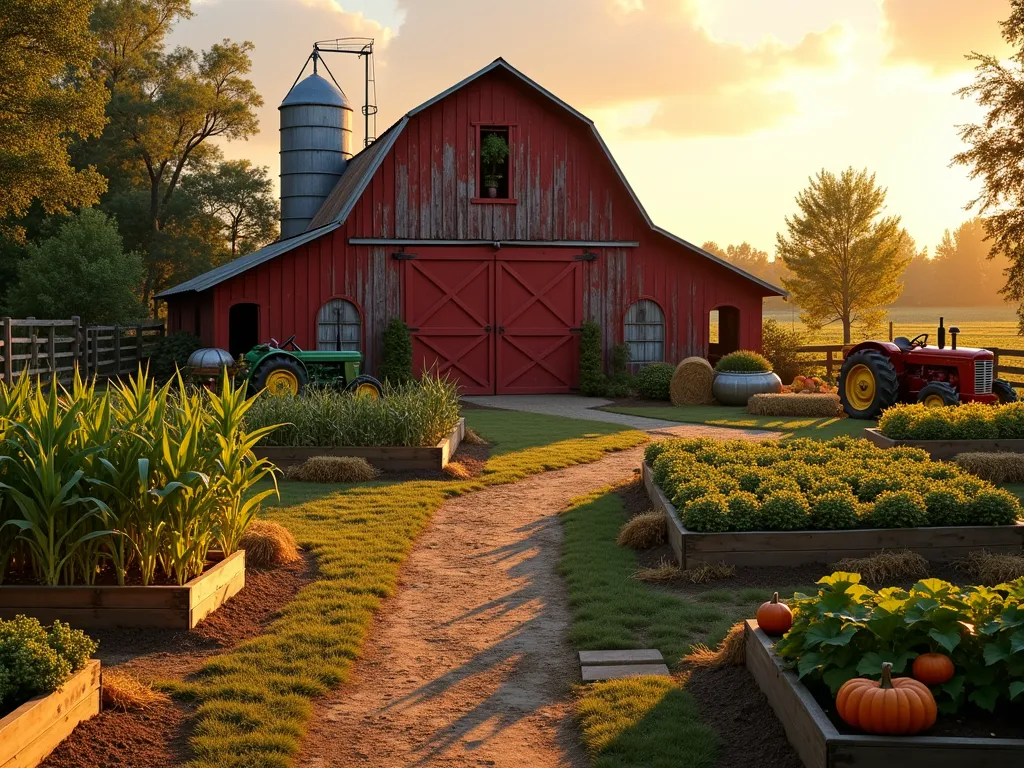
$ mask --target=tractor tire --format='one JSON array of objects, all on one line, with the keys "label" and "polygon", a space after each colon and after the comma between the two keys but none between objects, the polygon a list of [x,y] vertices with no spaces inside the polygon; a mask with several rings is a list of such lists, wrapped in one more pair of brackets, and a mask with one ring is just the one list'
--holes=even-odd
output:
[{"label": "tractor tire", "polygon": [[945,382],[930,382],[921,389],[918,395],[918,402],[928,407],[942,407],[960,405],[959,393],[949,384]]},{"label": "tractor tire", "polygon": [[843,364],[838,381],[839,396],[845,412],[850,418],[861,419],[875,419],[887,408],[895,404],[898,398],[899,384],[895,369],[890,360],[880,352],[869,349],[863,349],[848,356]]},{"label": "tractor tire", "polygon": [[307,376],[305,371],[295,359],[287,356],[278,355],[272,357],[261,364],[252,379],[252,388],[257,393],[267,390],[269,394],[276,396],[297,396],[302,393],[307,383]]},{"label": "tractor tire", "polygon": [[364,397],[370,397],[375,400],[380,399],[383,395],[383,388],[380,382],[372,376],[366,375],[360,375],[353,380],[347,387],[347,391],[357,396]]},{"label": "tractor tire", "polygon": [[993,393],[996,394],[1001,404],[1011,403],[1018,401],[1018,395],[1016,390],[1008,381],[1001,379],[995,379],[993,383]]}]

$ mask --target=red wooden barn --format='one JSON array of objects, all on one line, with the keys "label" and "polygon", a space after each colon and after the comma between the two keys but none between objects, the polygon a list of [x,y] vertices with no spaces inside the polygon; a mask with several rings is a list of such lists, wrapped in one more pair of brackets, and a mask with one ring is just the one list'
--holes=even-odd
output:
[{"label": "red wooden barn", "polygon": [[[382,332],[389,319],[401,316],[412,329],[415,365],[456,376],[466,394],[571,393],[578,384],[578,329],[586,319],[601,324],[605,348],[627,341],[634,364],[720,354],[738,348],[761,349],[762,298],[785,293],[653,224],[590,120],[501,59],[409,112],[354,158],[348,155],[351,110],[339,90],[315,73],[297,85],[282,104],[282,240],[161,293],[168,306],[169,330],[195,332],[205,345],[226,348],[235,356],[261,341],[293,336],[301,348],[364,350],[367,371],[372,373],[382,354]],[[492,134],[504,138],[511,151],[499,165],[481,168],[479,147]],[[315,132],[329,123],[326,148]],[[718,343],[709,343],[717,314]]]}]

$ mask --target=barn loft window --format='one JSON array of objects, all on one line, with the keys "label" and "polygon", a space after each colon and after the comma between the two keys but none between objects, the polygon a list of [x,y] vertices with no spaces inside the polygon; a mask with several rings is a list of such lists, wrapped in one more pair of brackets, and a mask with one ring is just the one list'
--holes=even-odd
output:
[{"label": "barn loft window", "polygon": [[632,304],[628,309],[625,320],[625,342],[629,346],[631,363],[641,365],[653,362],[662,362],[665,358],[665,318],[661,307],[654,301],[643,299]]},{"label": "barn loft window", "polygon": [[332,299],[322,306],[318,314],[317,322],[318,332],[317,349],[333,351],[359,351],[361,347],[361,318],[357,305],[345,299]]},{"label": "barn loft window", "polygon": [[513,126],[478,126],[477,177],[477,196],[473,202],[514,202],[512,192],[514,188],[513,177],[514,168],[512,162]]}]

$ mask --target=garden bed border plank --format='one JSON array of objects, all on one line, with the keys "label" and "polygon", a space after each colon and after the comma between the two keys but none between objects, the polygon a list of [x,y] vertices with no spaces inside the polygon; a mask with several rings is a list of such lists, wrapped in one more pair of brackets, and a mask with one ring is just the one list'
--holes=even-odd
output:
[{"label": "garden bed border plank", "polygon": [[962,526],[885,529],[861,529],[822,531],[760,531],[725,533],[695,533],[685,528],[674,505],[654,482],[652,469],[646,461],[642,466],[643,481],[652,505],[666,516],[669,543],[681,568],[691,567],[695,562],[722,563],[738,566],[794,566],[834,562],[842,558],[867,556],[885,549],[911,549],[932,562],[948,562],[964,556],[971,551],[983,549],[993,552],[1018,553],[1024,545],[1024,524],[1005,526]]},{"label": "garden bed border plank", "polygon": [[302,463],[312,457],[328,456],[364,458],[376,468],[384,471],[441,470],[447,465],[463,440],[465,433],[465,418],[460,418],[454,429],[433,447],[371,446],[338,447],[298,446],[261,446],[254,449],[256,457],[269,460],[281,470]]},{"label": "garden bed border plank", "polygon": [[99,660],[91,659],[56,692],[31,699],[0,720],[0,768],[35,768],[74,730],[78,724],[98,714],[101,706],[101,677]]},{"label": "garden bed border plank", "polygon": [[885,436],[876,428],[865,428],[863,436],[875,445],[885,449],[905,446],[924,449],[934,460],[950,460],[962,453],[978,452],[991,453],[1005,452],[1016,453],[1024,453],[1024,439],[941,440],[896,440]]},{"label": "garden bed border plank", "polygon": [[101,628],[116,627],[139,628],[191,629],[245,587],[245,552],[240,550],[224,558],[184,585],[124,586],[38,586],[0,585],[0,618],[9,619],[19,614],[31,615],[46,624],[58,619],[79,628]]},{"label": "garden bed border plank", "polygon": [[747,620],[745,626],[745,664],[782,724],[787,736],[806,768],[961,768],[967,763],[973,768],[999,768],[1024,764],[1024,740],[920,736],[896,737],[841,734],[826,713],[792,671],[783,668],[773,649],[773,642],[758,626],[756,620]]}]

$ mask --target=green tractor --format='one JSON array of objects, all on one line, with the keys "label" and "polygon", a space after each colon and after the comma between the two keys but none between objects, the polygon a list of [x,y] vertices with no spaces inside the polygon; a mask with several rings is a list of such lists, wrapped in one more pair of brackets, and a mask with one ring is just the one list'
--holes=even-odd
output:
[{"label": "green tractor", "polygon": [[245,367],[243,375],[252,394],[266,389],[271,395],[298,395],[308,385],[333,387],[376,399],[383,395],[382,384],[374,377],[359,373],[364,356],[358,351],[304,351],[294,343],[295,335],[280,344],[274,339],[255,347],[243,356],[242,361]]}]

